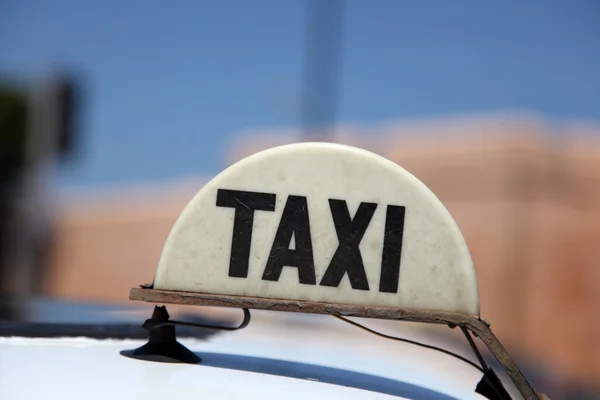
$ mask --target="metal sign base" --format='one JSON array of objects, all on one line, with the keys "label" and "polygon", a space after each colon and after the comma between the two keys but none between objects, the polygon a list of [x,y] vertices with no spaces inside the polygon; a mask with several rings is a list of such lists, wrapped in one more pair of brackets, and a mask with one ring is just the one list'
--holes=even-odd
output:
[{"label": "metal sign base", "polygon": [[463,327],[482,340],[490,351],[502,366],[525,399],[530,400],[539,400],[538,396],[504,347],[490,329],[489,323],[477,316],[462,313],[442,312],[385,307],[372,307],[348,304],[339,304],[253,297],[207,294],[188,292],[159,290],[148,288],[131,288],[129,300],[141,301],[159,304],[171,304],[226,307],[237,308],[333,315],[348,317],[357,317],[441,324]]}]

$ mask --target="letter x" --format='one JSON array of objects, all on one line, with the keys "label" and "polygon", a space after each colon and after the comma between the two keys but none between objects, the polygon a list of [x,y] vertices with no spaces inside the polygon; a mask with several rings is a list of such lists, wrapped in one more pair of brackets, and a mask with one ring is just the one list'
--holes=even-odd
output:
[{"label": "letter x", "polygon": [[363,263],[361,253],[359,247],[360,243],[377,207],[376,203],[361,203],[353,219],[351,217],[345,200],[330,199],[329,204],[339,243],[338,247],[320,283],[323,286],[337,287],[347,272],[352,289],[363,290],[369,290],[369,286]]}]

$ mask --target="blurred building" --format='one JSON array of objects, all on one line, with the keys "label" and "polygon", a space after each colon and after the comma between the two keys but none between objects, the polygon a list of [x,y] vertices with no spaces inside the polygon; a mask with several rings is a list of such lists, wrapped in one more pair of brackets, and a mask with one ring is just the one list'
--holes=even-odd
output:
[{"label": "blurred building", "polygon": [[[600,127],[571,125],[555,126],[530,116],[493,116],[386,124],[378,127],[345,127],[334,134],[332,140],[369,149],[389,158],[410,171],[431,188],[446,205],[464,233],[476,264],[483,317],[491,321],[494,330],[510,351],[528,356],[575,382],[593,384],[600,381],[600,322],[594,318],[600,304],[600,209]],[[179,213],[208,178],[122,190],[101,190],[71,197],[63,204],[51,276],[45,284],[47,294],[63,298],[125,302],[130,288],[152,279],[163,244]],[[245,132],[226,155],[227,164],[263,148],[302,140],[299,132],[252,133]]]}]

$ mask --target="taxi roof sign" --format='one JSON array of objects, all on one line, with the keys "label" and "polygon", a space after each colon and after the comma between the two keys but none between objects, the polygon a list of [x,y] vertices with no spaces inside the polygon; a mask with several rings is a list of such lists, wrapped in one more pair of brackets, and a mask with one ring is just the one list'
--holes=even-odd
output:
[{"label": "taxi roof sign", "polygon": [[[491,399],[507,398],[494,371],[486,365],[471,337],[471,333],[480,338],[505,370],[525,399],[540,399],[485,320],[480,319],[477,281],[471,256],[457,224],[437,197],[418,179],[396,164],[371,152],[349,146],[327,143],[302,143],[277,147],[254,154],[232,165],[203,187],[183,210],[166,240],[152,284],[131,289],[129,299],[161,304],[182,304],[243,308],[245,318],[238,327],[202,327],[229,330],[241,329],[250,322],[249,309],[329,314],[351,323],[343,316],[351,316],[445,324],[451,327],[459,326],[479,359],[483,376],[475,391]],[[199,358],[176,341],[174,326],[194,324],[170,320],[166,308],[156,306],[152,317],[143,326],[152,331],[148,343],[133,352],[134,356],[149,359],[164,357],[195,363]]]},{"label": "taxi roof sign", "polygon": [[450,214],[434,194],[420,181],[400,166],[376,154],[349,146],[327,143],[302,143],[277,147],[254,154],[232,165],[203,187],[184,209],[167,239],[155,275],[153,289],[277,299],[457,312],[479,315],[478,287],[472,260],[463,236]]}]

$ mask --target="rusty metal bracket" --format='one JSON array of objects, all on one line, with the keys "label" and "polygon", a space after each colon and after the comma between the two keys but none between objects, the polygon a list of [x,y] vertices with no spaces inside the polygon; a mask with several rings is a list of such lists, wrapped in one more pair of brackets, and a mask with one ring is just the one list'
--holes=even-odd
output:
[{"label": "rusty metal bracket", "polygon": [[356,317],[442,324],[464,328],[479,337],[502,366],[525,400],[541,400],[538,395],[531,386],[507,351],[490,329],[489,323],[476,316],[462,313],[443,312],[386,307],[374,307],[346,304],[339,304],[253,297],[195,293],[189,292],[160,290],[147,288],[131,288],[129,300],[163,304],[197,305],[293,312],[316,314],[337,315],[349,317]]}]

